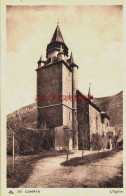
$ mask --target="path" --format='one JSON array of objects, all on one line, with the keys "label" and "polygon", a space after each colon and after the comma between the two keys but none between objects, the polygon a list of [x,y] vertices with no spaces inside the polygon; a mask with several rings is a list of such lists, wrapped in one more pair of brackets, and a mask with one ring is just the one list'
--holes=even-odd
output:
[{"label": "path", "polygon": [[[19,187],[22,188],[65,188],[76,188],[81,186],[82,187],[95,187],[95,188],[99,187],[99,183],[104,183],[102,182],[107,181],[117,175],[119,171],[119,167],[121,166],[122,162],[122,152],[118,152],[112,157],[108,157],[99,161],[85,165],[74,167],[65,167],[60,165],[61,162],[65,161],[66,157],[65,155],[56,157],[46,158],[43,159],[38,161],[35,165],[32,174],[31,174],[26,182]],[[77,151],[76,153],[69,156],[70,158],[77,157],[81,156],[81,151]],[[89,154],[91,152],[86,150],[85,154]]]}]

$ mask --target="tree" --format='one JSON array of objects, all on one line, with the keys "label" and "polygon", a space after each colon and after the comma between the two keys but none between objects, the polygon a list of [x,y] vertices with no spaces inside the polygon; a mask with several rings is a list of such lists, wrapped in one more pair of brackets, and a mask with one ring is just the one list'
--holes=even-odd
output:
[{"label": "tree", "polygon": [[102,136],[97,133],[93,133],[92,136],[92,149],[95,150],[100,150],[102,147]]},{"label": "tree", "polygon": [[43,149],[47,149],[46,150],[48,149],[55,148],[55,132],[54,128],[50,127],[49,129],[43,130],[42,131],[43,135],[42,139],[43,141],[43,146],[42,144]]},{"label": "tree", "polygon": [[16,114],[15,117],[11,117],[10,120],[8,117],[7,122],[7,129],[9,129],[10,133],[10,138],[12,135],[13,140],[12,138],[12,145],[13,151],[12,149],[13,158],[12,171],[14,174],[14,170],[15,158],[15,135],[19,129],[20,128],[22,127],[22,121],[20,116]]},{"label": "tree", "polygon": [[104,150],[107,146],[107,137],[108,136],[104,135],[104,132],[101,136],[102,147],[103,151],[104,151]]},{"label": "tree", "polygon": [[79,134],[80,132],[80,136],[82,139],[82,158],[84,155],[84,144],[85,134],[84,130],[80,127]]}]

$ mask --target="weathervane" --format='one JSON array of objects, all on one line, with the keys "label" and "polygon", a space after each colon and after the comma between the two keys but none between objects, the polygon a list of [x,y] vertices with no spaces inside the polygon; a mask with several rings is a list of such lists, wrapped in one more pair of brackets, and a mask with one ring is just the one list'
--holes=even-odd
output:
[{"label": "weathervane", "polygon": [[59,18],[58,16],[57,25],[59,25]]}]

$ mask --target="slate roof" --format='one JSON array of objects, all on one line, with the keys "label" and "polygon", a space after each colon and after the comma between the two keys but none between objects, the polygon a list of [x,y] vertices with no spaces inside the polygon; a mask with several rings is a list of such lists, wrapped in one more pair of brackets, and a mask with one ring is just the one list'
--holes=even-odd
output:
[{"label": "slate roof", "polygon": [[[100,112],[102,117],[104,116],[105,117],[109,119],[110,121],[110,118],[107,114],[107,113],[101,110],[102,109],[97,106],[97,105],[90,101],[90,99],[87,99],[89,98],[84,95],[83,96],[83,92],[82,94],[78,89],[77,91],[78,93],[82,95],[82,97],[85,97],[86,102],[87,102],[99,112]],[[83,104],[83,101],[82,102]]]},{"label": "slate roof", "polygon": [[50,43],[52,43],[56,41],[59,42],[64,43],[64,41],[61,31],[59,27],[59,25],[57,25],[57,26],[54,33]]}]

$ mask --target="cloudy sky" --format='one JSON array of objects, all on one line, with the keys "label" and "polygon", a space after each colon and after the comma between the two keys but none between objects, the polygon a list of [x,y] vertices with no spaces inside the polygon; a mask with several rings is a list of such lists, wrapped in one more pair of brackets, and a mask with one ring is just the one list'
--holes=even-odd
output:
[{"label": "cloudy sky", "polygon": [[6,40],[7,44],[6,50],[7,50],[6,56],[7,68],[7,113],[12,112],[21,107],[34,102],[36,94],[36,74],[35,70],[37,67],[37,61],[42,53],[44,60],[46,55],[46,47],[52,37],[56,27],[58,18],[59,18],[59,25],[66,44],[69,49],[69,55],[72,50],[76,64],[79,66],[79,75],[78,88],[86,95],[87,95],[89,83],[91,83],[91,91],[94,97],[100,97],[113,95],[119,92],[123,89],[122,68],[122,49],[123,29],[122,6],[110,6],[104,5],[106,6],[7,6],[7,30],[6,28],[7,34]]}]

